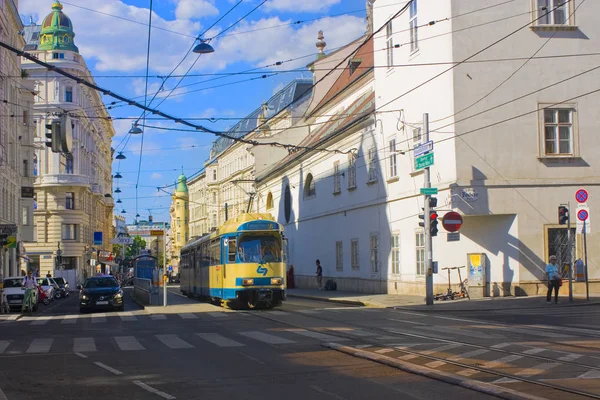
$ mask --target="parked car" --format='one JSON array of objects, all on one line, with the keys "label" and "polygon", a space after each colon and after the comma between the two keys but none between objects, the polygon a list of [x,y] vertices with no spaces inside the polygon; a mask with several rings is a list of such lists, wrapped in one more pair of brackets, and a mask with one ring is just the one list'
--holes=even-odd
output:
[{"label": "parked car", "polygon": [[37,284],[41,286],[47,297],[52,301],[54,300],[56,292],[56,287],[54,281],[53,282],[51,278],[38,278],[37,280]]},{"label": "parked car", "polygon": [[[6,301],[11,310],[21,310],[23,304],[24,296],[24,291],[22,286],[24,277],[8,277],[3,279],[4,291],[4,301]],[[38,304],[38,293],[35,289],[33,292],[34,298],[34,304],[33,311],[37,310]]]},{"label": "parked car", "polygon": [[57,284],[61,293],[62,297],[66,297],[65,298],[69,296],[69,286],[66,280],[62,277],[55,277],[54,280]]},{"label": "parked car", "polygon": [[97,309],[110,309],[124,311],[123,294],[121,288],[113,276],[96,276],[86,279],[83,285],[78,285],[79,293],[80,312],[85,312]]}]

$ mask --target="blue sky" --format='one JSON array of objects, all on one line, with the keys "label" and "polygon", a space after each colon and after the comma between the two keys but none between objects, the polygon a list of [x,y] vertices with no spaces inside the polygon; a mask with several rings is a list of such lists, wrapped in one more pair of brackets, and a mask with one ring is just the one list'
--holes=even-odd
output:
[{"label": "blue sky", "polygon": [[[269,0],[236,26],[211,42],[216,52],[199,58],[189,74],[171,97],[160,103],[180,79],[172,77],[164,82],[164,88],[151,105],[180,118],[227,118],[215,122],[200,120],[192,121],[216,130],[225,130],[250,113],[295,77],[311,77],[305,66],[315,59],[317,32],[323,29],[328,51],[348,43],[362,34],[365,28],[365,0]],[[100,2],[85,0],[63,0],[64,12],[71,18],[76,35],[75,41],[98,85],[143,103],[150,0],[107,0]],[[141,135],[127,136],[132,119],[115,120],[116,135],[112,146],[125,153],[127,159],[113,164],[113,173],[120,172],[124,179],[115,180],[114,188],[120,185],[122,204],[116,204],[115,213],[125,210],[128,223],[132,222],[136,213],[136,182],[138,186],[137,212],[146,220],[150,209],[155,221],[168,221],[170,198],[166,193],[157,191],[156,187],[172,184],[183,171],[188,176],[201,169],[215,137],[206,133],[169,131],[150,128],[145,129],[139,181],[137,176],[140,159]],[[154,0],[149,75],[154,75],[148,82],[149,100],[164,81],[157,76],[167,76],[182,59],[198,35],[204,32],[240,0]],[[25,23],[29,23],[30,15],[39,24],[44,16],[51,11],[52,0],[19,0],[19,10]],[[211,38],[239,19],[263,1],[245,0],[205,35]],[[109,111],[114,118],[137,118],[142,114],[138,109],[118,103]],[[198,56],[191,52],[174,74],[184,75]],[[262,75],[197,75],[236,73],[255,68],[265,72],[267,78],[256,78]],[[148,120],[145,125],[169,128],[186,128],[166,121]],[[258,68],[290,59],[279,67]],[[302,69],[307,72],[283,72],[291,69]],[[104,96],[105,103],[109,105],[114,99]],[[289,24],[296,21],[304,21],[298,24]]]}]

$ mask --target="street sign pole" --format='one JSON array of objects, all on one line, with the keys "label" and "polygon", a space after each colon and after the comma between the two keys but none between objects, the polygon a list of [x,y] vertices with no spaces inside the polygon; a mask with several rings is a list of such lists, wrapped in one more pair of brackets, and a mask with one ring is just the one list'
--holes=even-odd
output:
[{"label": "street sign pole", "polygon": [[[431,194],[425,194],[424,211],[424,235],[426,262],[426,305],[433,305],[433,266],[432,243],[432,239],[430,229],[431,222],[430,215],[430,202]],[[429,142],[429,117],[428,113],[423,113],[423,137],[425,142]],[[430,173],[430,166],[424,167],[424,188],[431,188]]]},{"label": "street sign pole", "polygon": [[584,261],[585,274],[586,290],[586,300],[590,301],[589,300],[589,290],[588,269],[587,251],[586,230],[586,222],[584,219],[583,224],[583,239]]},{"label": "street sign pole", "polygon": [[[167,275],[166,256],[167,237],[165,234],[163,237],[164,242],[163,259],[163,280],[166,275]],[[168,281],[167,279],[164,283],[164,291],[163,295],[164,299],[163,304],[165,308],[167,305],[167,287]]]},{"label": "street sign pole", "polygon": [[569,266],[568,272],[569,276],[568,275],[569,281],[569,301],[573,303],[573,287],[572,276],[573,264],[571,258],[572,258],[571,245],[571,237],[570,228],[571,224],[570,217],[571,213],[570,204],[570,200],[567,204],[567,209],[569,210],[568,214],[567,233],[567,240],[568,244],[567,253],[567,258]]}]

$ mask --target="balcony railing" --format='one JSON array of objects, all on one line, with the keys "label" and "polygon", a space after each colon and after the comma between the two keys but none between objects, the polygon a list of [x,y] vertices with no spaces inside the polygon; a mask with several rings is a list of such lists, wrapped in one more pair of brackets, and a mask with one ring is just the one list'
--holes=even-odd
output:
[{"label": "balcony railing", "polygon": [[36,184],[47,185],[89,185],[89,177],[84,175],[66,174],[49,174],[37,178],[35,182]]}]

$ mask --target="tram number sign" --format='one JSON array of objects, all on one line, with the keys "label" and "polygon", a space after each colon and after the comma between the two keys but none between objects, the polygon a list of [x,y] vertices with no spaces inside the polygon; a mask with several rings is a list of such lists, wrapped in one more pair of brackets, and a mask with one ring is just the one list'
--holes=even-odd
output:
[{"label": "tram number sign", "polygon": [[459,213],[455,212],[449,212],[444,215],[442,221],[442,225],[446,231],[451,232],[457,232],[462,225],[463,221],[462,217]]}]

